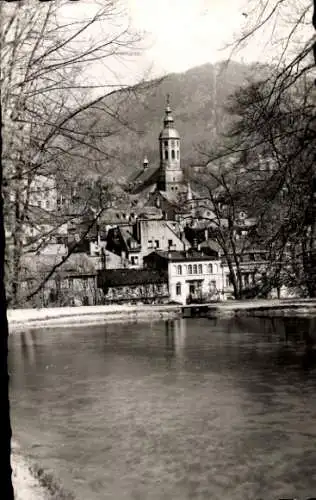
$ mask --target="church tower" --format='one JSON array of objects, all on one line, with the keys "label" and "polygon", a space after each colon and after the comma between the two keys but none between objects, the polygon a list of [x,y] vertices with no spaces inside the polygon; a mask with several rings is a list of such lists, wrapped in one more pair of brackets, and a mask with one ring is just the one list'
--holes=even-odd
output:
[{"label": "church tower", "polygon": [[180,162],[180,135],[174,127],[174,121],[171,112],[169,101],[169,97],[168,95],[163,124],[163,128],[159,136],[160,166],[160,171],[159,180],[157,186],[158,190],[165,192],[172,197],[175,197],[182,192],[184,188],[183,179],[183,173]]}]

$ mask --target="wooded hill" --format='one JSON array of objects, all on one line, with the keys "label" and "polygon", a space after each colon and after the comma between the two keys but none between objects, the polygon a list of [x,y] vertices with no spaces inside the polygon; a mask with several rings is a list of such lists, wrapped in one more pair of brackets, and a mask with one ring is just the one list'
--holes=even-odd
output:
[{"label": "wooded hill", "polygon": [[224,131],[231,118],[225,110],[226,101],[234,91],[258,74],[258,67],[231,62],[229,63],[207,64],[190,69],[184,73],[170,74],[160,80],[153,80],[135,91],[119,91],[106,98],[86,112],[85,116],[80,119],[85,121],[85,128],[88,121],[102,133],[108,132],[108,137],[102,138],[102,148],[109,156],[98,162],[88,161],[84,162],[84,172],[97,172],[103,176],[115,177],[116,181],[123,181],[142,165],[143,158],[146,154],[150,164],[158,163],[158,136],[162,126],[166,97],[169,94],[176,127],[181,135],[181,157],[183,166],[187,167],[201,160],[198,148],[212,148],[220,131]]}]

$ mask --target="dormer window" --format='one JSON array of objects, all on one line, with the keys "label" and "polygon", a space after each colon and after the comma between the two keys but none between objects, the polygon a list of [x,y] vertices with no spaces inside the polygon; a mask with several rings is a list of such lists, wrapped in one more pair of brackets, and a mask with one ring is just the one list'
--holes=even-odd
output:
[{"label": "dormer window", "polygon": [[174,161],[175,157],[175,151],[176,150],[172,149],[171,153],[171,157]]}]

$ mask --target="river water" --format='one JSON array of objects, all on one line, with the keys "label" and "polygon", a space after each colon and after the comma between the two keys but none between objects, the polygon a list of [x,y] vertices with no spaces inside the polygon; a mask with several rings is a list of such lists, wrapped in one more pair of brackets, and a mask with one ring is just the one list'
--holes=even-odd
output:
[{"label": "river water", "polygon": [[316,496],[316,372],[313,361],[305,355],[304,334],[314,332],[316,319],[254,319],[214,320],[198,318],[168,321],[109,325],[75,328],[35,330],[12,334],[10,338],[11,408],[14,437],[27,455],[47,471],[53,473],[79,500],[182,500],[193,499],[230,500],[300,498]]}]

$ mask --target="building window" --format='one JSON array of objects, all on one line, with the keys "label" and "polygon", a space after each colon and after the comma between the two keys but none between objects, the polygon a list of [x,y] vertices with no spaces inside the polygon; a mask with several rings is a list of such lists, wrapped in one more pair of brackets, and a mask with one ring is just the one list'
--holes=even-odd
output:
[{"label": "building window", "polygon": [[175,146],[175,140],[172,140],[171,143],[172,148],[176,147]]},{"label": "building window", "polygon": [[212,274],[213,272],[213,265],[212,264],[208,264],[208,273]]},{"label": "building window", "polygon": [[155,240],[155,247],[158,248],[159,248],[159,240]]},{"label": "building window", "polygon": [[226,283],[225,281],[226,287],[230,287],[231,283],[230,276],[228,275],[226,275]]},{"label": "building window", "polygon": [[60,285],[61,285],[61,289],[65,289],[69,288],[69,285],[68,280],[69,279],[66,278],[62,279]]},{"label": "building window", "polygon": [[195,263],[193,266],[193,274],[197,274],[197,266]]},{"label": "building window", "polygon": [[176,294],[177,296],[181,295],[181,283],[178,282],[176,285]]},{"label": "building window", "polygon": [[168,142],[166,139],[164,142],[164,146],[167,147],[168,147]]},{"label": "building window", "polygon": [[168,150],[165,150],[165,159],[168,160]]},{"label": "building window", "polygon": [[170,239],[168,241],[168,248],[172,247],[173,245],[173,241],[174,240]]},{"label": "building window", "polygon": [[131,264],[134,265],[138,265],[138,256],[131,256]]},{"label": "building window", "polygon": [[203,270],[202,272],[202,264],[199,264],[198,267],[198,273],[201,274],[202,274]]},{"label": "building window", "polygon": [[175,157],[175,151],[176,150],[172,149],[171,153],[171,157],[174,161]]},{"label": "building window", "polygon": [[177,154],[177,159],[179,159],[179,150],[177,150],[176,156]]},{"label": "building window", "polygon": [[182,275],[182,267],[183,266],[179,265],[177,267],[177,273],[178,275]]},{"label": "building window", "polygon": [[153,248],[153,245],[152,240],[148,240],[148,247],[149,249]]},{"label": "building window", "polygon": [[192,274],[192,265],[190,265],[192,264],[188,265],[188,274]]}]

